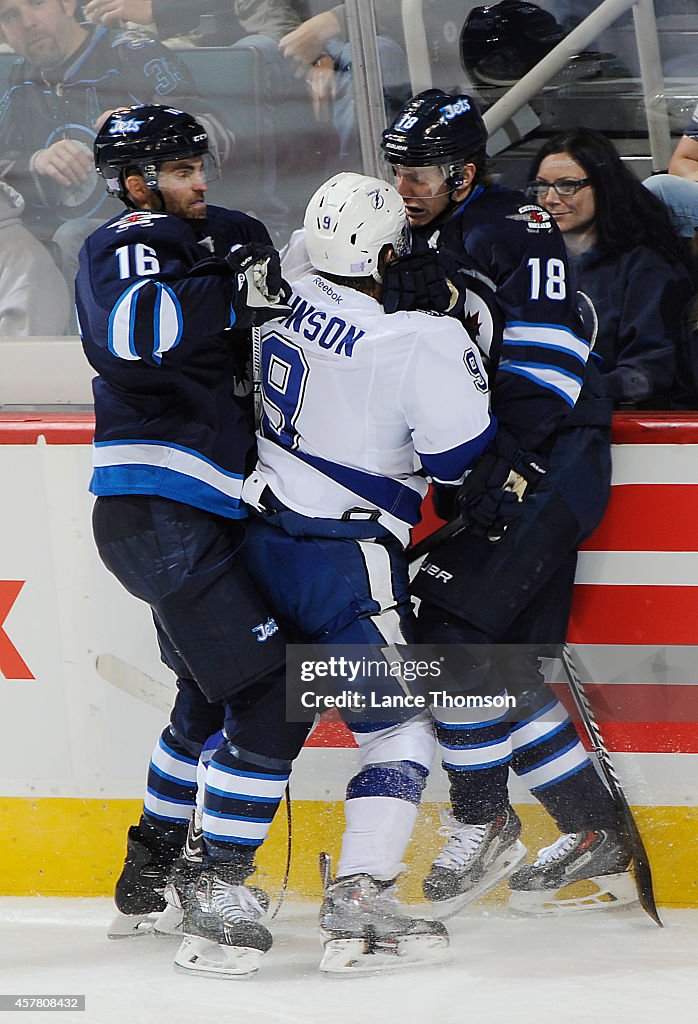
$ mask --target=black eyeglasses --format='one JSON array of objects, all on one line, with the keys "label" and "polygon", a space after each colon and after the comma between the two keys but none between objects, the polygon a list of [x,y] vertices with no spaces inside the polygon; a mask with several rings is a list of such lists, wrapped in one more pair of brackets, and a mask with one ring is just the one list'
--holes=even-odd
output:
[{"label": "black eyeglasses", "polygon": [[574,195],[583,188],[591,184],[591,179],[587,178],[580,179],[563,179],[553,182],[538,180],[531,182],[527,187],[527,193],[533,198],[539,200],[546,196],[551,187],[561,197],[570,197]]}]

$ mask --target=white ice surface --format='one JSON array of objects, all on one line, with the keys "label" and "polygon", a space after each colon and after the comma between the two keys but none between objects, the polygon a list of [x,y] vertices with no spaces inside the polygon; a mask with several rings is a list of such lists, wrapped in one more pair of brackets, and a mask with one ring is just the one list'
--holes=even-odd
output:
[{"label": "white ice surface", "polygon": [[638,910],[554,919],[513,917],[504,910],[478,908],[449,922],[453,959],[451,964],[369,977],[330,979],[318,975],[319,946],[315,909],[306,904],[286,905],[273,923],[275,942],[257,977],[243,982],[190,977],[172,969],[177,940],[151,937],[106,941],[105,928],[111,916],[111,902],[105,899],[24,899],[0,897],[0,994],[86,994],[86,1012],[27,1012],[1,1020],[67,1024],[403,1024],[644,1024],[698,1021],[698,911],[665,911],[666,926],[662,931]]}]

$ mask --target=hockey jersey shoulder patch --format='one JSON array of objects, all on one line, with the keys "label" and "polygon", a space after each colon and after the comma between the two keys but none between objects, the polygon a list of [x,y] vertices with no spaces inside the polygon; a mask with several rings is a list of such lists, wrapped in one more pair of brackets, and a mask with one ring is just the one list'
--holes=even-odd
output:
[{"label": "hockey jersey shoulder patch", "polygon": [[107,226],[108,229],[116,230],[117,234],[123,232],[135,227],[149,228],[153,226],[154,222],[159,219],[166,218],[167,214],[157,212],[148,210],[135,210],[127,212],[117,220]]},{"label": "hockey jersey shoulder patch", "polygon": [[519,207],[516,213],[506,215],[507,220],[519,221],[525,223],[527,232],[537,234],[541,232],[549,234],[552,230],[552,219],[550,214],[539,206],[535,204],[529,204]]}]

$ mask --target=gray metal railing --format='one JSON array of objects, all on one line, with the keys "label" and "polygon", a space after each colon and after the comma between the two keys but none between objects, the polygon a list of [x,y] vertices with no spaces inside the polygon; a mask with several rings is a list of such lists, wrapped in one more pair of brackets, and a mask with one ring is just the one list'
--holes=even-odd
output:
[{"label": "gray metal railing", "polygon": [[[660,170],[667,168],[672,149],[655,13],[653,0],[604,0],[597,7],[530,71],[505,93],[485,114],[485,122],[491,136],[517,115],[573,57],[582,51],[620,16],[633,7],[633,13],[653,169]],[[433,86],[423,19],[423,0],[402,0],[402,14],[410,81],[414,93]]]}]

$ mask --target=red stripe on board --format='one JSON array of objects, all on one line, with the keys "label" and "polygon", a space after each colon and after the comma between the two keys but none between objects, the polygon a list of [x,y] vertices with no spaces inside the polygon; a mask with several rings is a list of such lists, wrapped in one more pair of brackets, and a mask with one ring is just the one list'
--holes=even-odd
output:
[{"label": "red stripe on board", "polygon": [[678,484],[627,484],[613,487],[607,512],[600,526],[582,546],[584,550],[632,551],[698,551],[698,485]]},{"label": "red stripe on board", "polygon": [[[697,685],[670,685],[654,683],[628,684],[598,684],[583,682],[596,717],[607,722],[624,723],[698,723],[698,668],[696,669]],[[569,692],[565,684],[555,684],[551,687],[567,707],[571,706],[568,697]]]},{"label": "red stripe on board", "polygon": [[698,587],[674,586],[591,585],[577,584],[574,589],[573,601],[568,638],[573,643],[600,644],[698,644]]},{"label": "red stripe on board", "polygon": [[306,741],[305,746],[312,747],[353,748],[357,747],[352,734],[342,720],[336,720],[336,712],[328,712],[327,715],[323,715],[320,721]]},{"label": "red stripe on board", "polygon": [[613,414],[612,442],[618,444],[698,444],[698,417],[694,411],[676,412],[659,411],[642,413],[632,412]]},{"label": "red stripe on board", "polygon": [[[600,727],[605,743],[610,751],[621,753],[698,753],[698,723],[675,723],[637,722],[629,723],[609,722],[599,722]],[[588,741],[584,745],[590,749]]]},{"label": "red stripe on board", "polygon": [[94,431],[94,415],[90,413],[68,413],[57,416],[19,416],[15,414],[0,414],[0,444],[23,445],[35,445],[42,436],[47,444],[91,444]]},{"label": "red stripe on board", "polygon": [[[614,686],[589,684],[586,688],[609,751],[635,753],[698,753],[698,721],[691,720],[698,704],[698,686],[653,687],[649,684]],[[328,712],[322,719],[307,741],[306,746],[316,748],[349,749],[357,747],[352,734],[334,712]],[[586,749],[590,750],[590,744],[583,728],[568,688],[560,683],[551,687],[576,723]],[[642,711],[648,714],[648,720],[641,720]],[[671,716],[672,721],[660,720]]]},{"label": "red stripe on board", "polygon": [[[698,753],[698,722],[630,722],[606,721],[599,719],[599,726],[609,751],[627,753]],[[351,734],[343,723],[322,721],[304,745],[315,748],[346,749],[357,747]],[[590,751],[591,746],[575,712],[571,714],[575,720],[585,748]],[[570,698],[566,695],[564,702],[566,706],[570,704]]]}]

